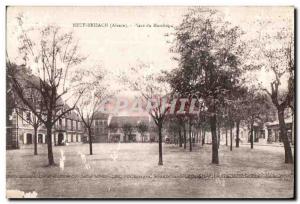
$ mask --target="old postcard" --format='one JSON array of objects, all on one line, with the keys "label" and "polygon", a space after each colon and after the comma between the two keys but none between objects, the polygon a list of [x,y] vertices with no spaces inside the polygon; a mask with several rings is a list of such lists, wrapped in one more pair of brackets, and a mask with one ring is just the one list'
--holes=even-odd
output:
[{"label": "old postcard", "polygon": [[216,199],[263,199],[295,199],[294,165],[295,139],[295,117],[294,8],[290,6],[257,7],[153,6],[105,6],[101,7],[31,6],[7,6],[6,12],[6,198],[46,198],[149,199],[153,198]]}]

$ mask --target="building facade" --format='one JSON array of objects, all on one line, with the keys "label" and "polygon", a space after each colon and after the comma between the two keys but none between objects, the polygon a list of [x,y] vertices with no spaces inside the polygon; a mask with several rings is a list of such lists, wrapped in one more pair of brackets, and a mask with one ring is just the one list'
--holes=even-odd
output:
[{"label": "building facade", "polygon": [[[254,143],[263,144],[282,143],[282,139],[280,137],[280,129],[278,120],[276,120],[272,122],[260,123],[254,123],[253,131],[253,135]],[[250,143],[251,139],[251,133],[250,129],[246,124],[242,124],[239,129],[239,139],[241,144]],[[285,121],[287,133],[289,140],[293,145],[294,143],[294,136],[293,119],[291,118],[286,118]],[[226,144],[226,130],[223,128],[221,128],[220,140],[220,144]],[[205,141],[207,143],[211,143],[211,136],[210,132],[206,132],[206,136]],[[236,138],[236,129],[235,126],[232,130],[233,136],[233,145],[235,145]],[[230,133],[228,128],[227,131],[227,139],[229,145],[230,139]]]},{"label": "building facade", "polygon": [[[7,149],[11,149],[20,148],[24,145],[29,145],[34,143],[34,129],[32,125],[28,121],[33,117],[33,113],[29,111],[21,111],[17,114],[15,108],[9,116],[8,114],[7,127],[6,137],[7,145],[6,143]],[[81,143],[83,135],[83,130],[82,123],[79,118],[75,112],[71,112],[66,114],[63,118],[59,119],[54,126],[52,132],[52,144],[57,145],[64,145],[70,143]],[[46,130],[45,125],[41,124],[37,131],[37,144],[43,144],[47,143]]]},{"label": "building facade", "polygon": [[[109,116],[110,115],[99,112],[96,112],[94,116],[94,119],[91,128],[92,137],[92,141],[96,143],[104,143],[108,142],[108,124]],[[84,134],[83,142],[88,142],[88,132],[86,128],[83,129],[85,129]]]},{"label": "building facade", "polygon": [[54,140],[55,144],[60,145],[66,144],[81,143],[83,139],[84,128],[81,120],[79,116],[73,111],[72,111],[68,113],[63,117],[56,122],[54,130],[55,134]]},{"label": "building facade", "polygon": [[[153,132],[153,123],[149,116],[112,116],[112,117],[109,124],[108,141],[111,142],[155,142],[157,139],[156,135],[158,135]],[[144,123],[147,127],[147,131],[145,131],[142,135],[138,128],[137,128],[140,123]],[[127,125],[127,129],[130,129],[130,131],[125,131],[126,127]]]},{"label": "building facade", "polygon": [[[282,141],[281,137],[280,136],[280,129],[279,122],[277,121],[272,122],[266,123],[266,136],[268,143],[281,143]],[[289,118],[285,119],[286,128],[289,141],[293,144],[294,144],[294,129],[293,124],[294,122],[292,118]]]}]

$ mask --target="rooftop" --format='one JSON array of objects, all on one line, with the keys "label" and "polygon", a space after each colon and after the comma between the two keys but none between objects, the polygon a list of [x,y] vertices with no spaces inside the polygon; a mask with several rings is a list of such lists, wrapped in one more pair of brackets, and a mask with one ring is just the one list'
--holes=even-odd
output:
[{"label": "rooftop", "polygon": [[131,124],[133,126],[137,126],[138,124],[142,122],[146,124],[150,124],[151,120],[150,117],[146,116],[112,116],[111,120],[109,124],[110,125],[114,125],[120,127],[124,125],[125,124]]}]

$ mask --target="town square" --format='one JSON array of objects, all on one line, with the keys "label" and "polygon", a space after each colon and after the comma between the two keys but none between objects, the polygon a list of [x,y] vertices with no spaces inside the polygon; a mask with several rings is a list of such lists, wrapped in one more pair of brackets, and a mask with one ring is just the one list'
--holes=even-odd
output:
[{"label": "town square", "polygon": [[295,199],[296,122],[294,21],[296,13],[293,6],[248,7],[166,6],[83,7],[67,6],[56,7],[46,6],[8,6],[6,12],[7,37],[6,56],[6,197],[10,199],[74,199]]}]

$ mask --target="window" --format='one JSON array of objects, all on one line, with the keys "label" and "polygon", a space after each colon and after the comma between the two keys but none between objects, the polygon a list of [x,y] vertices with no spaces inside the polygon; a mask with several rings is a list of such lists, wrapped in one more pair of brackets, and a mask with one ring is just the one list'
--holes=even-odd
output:
[{"label": "window", "polygon": [[265,131],[264,130],[260,130],[260,138],[266,139],[265,138]]},{"label": "window", "polygon": [[73,127],[71,127],[72,123],[72,122],[69,118],[68,123],[68,125],[69,129]]},{"label": "window", "polygon": [[42,134],[38,134],[38,143],[43,143],[43,135]]},{"label": "window", "polygon": [[31,112],[27,112],[26,115],[26,121],[31,121]]}]

